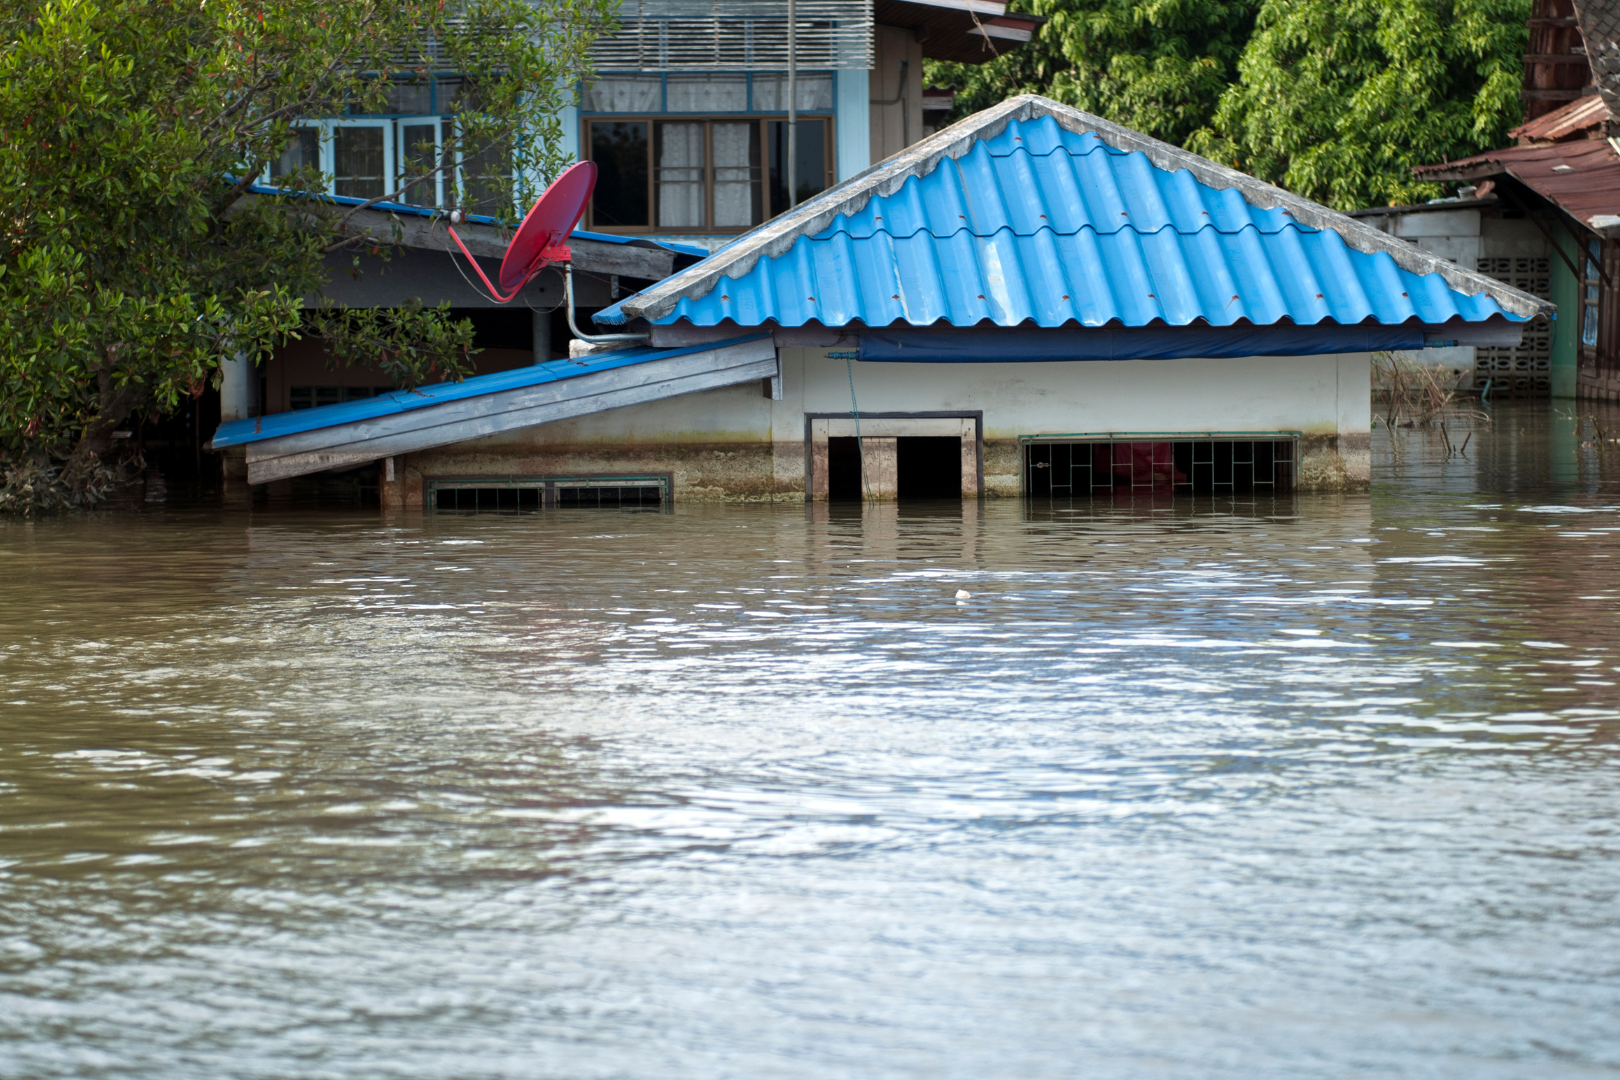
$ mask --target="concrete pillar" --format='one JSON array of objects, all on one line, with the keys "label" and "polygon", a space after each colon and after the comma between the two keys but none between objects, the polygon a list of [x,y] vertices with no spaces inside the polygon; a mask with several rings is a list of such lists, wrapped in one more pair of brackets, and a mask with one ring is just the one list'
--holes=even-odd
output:
[{"label": "concrete pillar", "polygon": [[239,353],[235,357],[222,361],[221,368],[223,377],[221,387],[221,417],[224,422],[249,418],[254,414],[257,385],[257,368],[247,356]]},{"label": "concrete pillar", "polygon": [[964,499],[978,499],[980,486],[978,454],[977,427],[975,420],[964,417],[960,422],[961,456],[961,494]]},{"label": "concrete pillar", "polygon": [[866,436],[861,439],[864,472],[863,479],[863,497],[868,501],[894,501],[897,497],[897,439],[893,437],[880,437]]},{"label": "concrete pillar", "polygon": [[[258,377],[257,368],[245,354],[239,354],[222,362],[221,403],[221,422],[251,418],[255,413]],[[222,472],[225,488],[228,493],[247,484],[247,469],[244,446],[226,448],[222,454]]]},{"label": "concrete pillar", "polygon": [[378,485],[380,506],[384,513],[396,513],[403,510],[404,495],[403,488],[403,470],[397,457],[389,457],[378,461]]},{"label": "concrete pillar", "polygon": [[421,512],[423,508],[424,483],[420,471],[407,467],[407,457],[399,455],[379,460],[377,464],[381,509],[386,514],[405,512]]},{"label": "concrete pillar", "polygon": [[532,310],[533,327],[532,332],[533,364],[546,363],[551,357],[551,313]]}]

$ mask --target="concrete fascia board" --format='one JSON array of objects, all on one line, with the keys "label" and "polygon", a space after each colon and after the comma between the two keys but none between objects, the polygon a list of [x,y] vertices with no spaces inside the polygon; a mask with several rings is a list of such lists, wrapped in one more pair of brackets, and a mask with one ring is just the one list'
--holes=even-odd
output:
[{"label": "concrete fascia board", "polygon": [[1108,147],[1125,152],[1142,152],[1154,166],[1171,171],[1186,169],[1201,183],[1218,190],[1235,189],[1251,204],[1262,209],[1283,208],[1301,225],[1337,233],[1353,251],[1388,254],[1399,267],[1420,275],[1439,274],[1448,286],[1467,295],[1487,294],[1511,314],[1527,318],[1555,308],[1550,302],[1430,254],[1351,217],[1167,143],[1039,95],[1021,95],[959,121],[837,185],[753,231],[718,254],[661,281],[620,304],[626,319],[656,320],[669,314],[681,299],[698,299],[708,294],[722,279],[742,277],[761,259],[781,256],[800,238],[826,229],[838,216],[858,213],[872,197],[892,195],[910,178],[928,175],[945,160],[964,157],[978,141],[995,137],[1013,120],[1026,121],[1049,115],[1066,131],[1096,134]]},{"label": "concrete fascia board", "polygon": [[[344,235],[358,241],[369,239],[382,246],[400,245],[417,249],[460,253],[447,232],[445,218],[396,214],[380,209],[361,209],[344,215]],[[666,249],[571,237],[569,242],[575,270],[656,281],[668,276],[674,269],[675,253]],[[476,257],[500,260],[505,255],[511,233],[476,221],[456,227],[469,251]],[[307,227],[328,227],[330,218],[291,201],[286,211],[300,218]],[[242,197],[244,201],[268,197],[250,191]]]}]

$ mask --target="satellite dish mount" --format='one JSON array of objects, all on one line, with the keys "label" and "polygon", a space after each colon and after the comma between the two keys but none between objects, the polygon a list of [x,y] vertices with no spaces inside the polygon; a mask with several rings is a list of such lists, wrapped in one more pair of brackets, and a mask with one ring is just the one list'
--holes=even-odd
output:
[{"label": "satellite dish mount", "polygon": [[493,285],[452,226],[465,218],[460,210],[451,212],[449,233],[497,303],[510,303],[530,282],[554,262],[563,265],[568,324],[575,337],[593,343],[647,339],[646,334],[589,335],[580,331],[575,320],[571,265],[571,250],[565,243],[579,223],[593,192],[598,170],[595,162],[583,161],[569,167],[541,194],[523,219],[508,246],[497,276],[500,288]]}]

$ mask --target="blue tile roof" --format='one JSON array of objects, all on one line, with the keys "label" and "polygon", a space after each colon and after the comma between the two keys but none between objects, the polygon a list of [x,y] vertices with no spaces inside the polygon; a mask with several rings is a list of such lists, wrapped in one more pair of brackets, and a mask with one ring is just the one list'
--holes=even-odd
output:
[{"label": "blue tile roof", "polygon": [[730,340],[678,348],[658,348],[643,346],[593,354],[577,359],[561,359],[453,382],[391,392],[366,399],[221,423],[211,444],[216,449],[377,418],[487,394],[555,382],[655,360],[661,360],[755,340],[767,335],[756,333]]},{"label": "blue tile roof", "polygon": [[1479,322],[1496,315],[1521,323],[1527,316],[1508,312],[1485,290],[1468,296],[1435,273],[1414,273],[1383,251],[1353,249],[1338,230],[1304,224],[1284,205],[1261,209],[1235,187],[1211,187],[1185,168],[1161,168],[1140,150],[1120,150],[1092,131],[1073,131],[1045,115],[1012,120],[959,155],[924,162],[896,188],[793,238],[780,250],[666,304],[682,281],[698,281],[739,244],[597,314],[598,323],[622,324],[644,313],[654,325],[820,326],[1082,326],[1337,324]]}]

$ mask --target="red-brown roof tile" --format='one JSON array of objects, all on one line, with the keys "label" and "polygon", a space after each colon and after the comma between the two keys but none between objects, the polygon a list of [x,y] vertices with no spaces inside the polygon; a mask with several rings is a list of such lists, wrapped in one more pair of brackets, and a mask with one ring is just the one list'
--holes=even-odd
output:
[{"label": "red-brown roof tile", "polygon": [[1504,148],[1445,163],[1418,167],[1413,172],[1422,180],[1477,180],[1506,174],[1515,178],[1592,228],[1611,226],[1614,222],[1594,223],[1593,218],[1620,215],[1620,157],[1606,139],[1583,139],[1558,143]]}]

